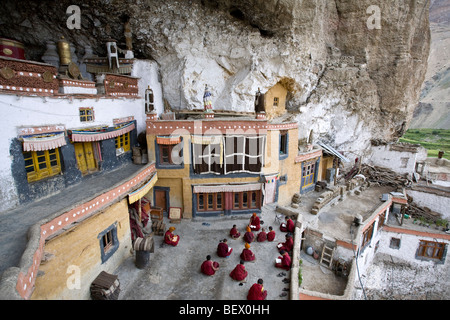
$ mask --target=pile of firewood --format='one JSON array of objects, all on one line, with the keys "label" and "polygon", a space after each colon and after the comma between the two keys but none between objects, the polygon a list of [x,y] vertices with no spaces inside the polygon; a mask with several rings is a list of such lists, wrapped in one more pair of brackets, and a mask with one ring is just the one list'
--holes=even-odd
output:
[{"label": "pile of firewood", "polygon": [[373,166],[365,164],[362,164],[359,170],[355,171],[355,175],[357,174],[361,174],[371,183],[377,183],[382,186],[390,186],[394,187],[398,189],[411,186],[412,182],[410,178],[406,175],[401,175],[387,168],[377,166]]},{"label": "pile of firewood", "polygon": [[94,300],[117,300],[119,296],[120,292],[120,284],[117,275],[109,274],[104,271],[103,270],[93,282],[90,287],[91,298]]},{"label": "pile of firewood", "polygon": [[429,222],[430,223],[436,223],[437,221],[441,219],[441,214],[433,211],[426,207],[421,207],[416,204],[417,203],[412,202],[412,198],[408,196],[408,205],[405,209],[405,214],[409,214],[412,218]]}]

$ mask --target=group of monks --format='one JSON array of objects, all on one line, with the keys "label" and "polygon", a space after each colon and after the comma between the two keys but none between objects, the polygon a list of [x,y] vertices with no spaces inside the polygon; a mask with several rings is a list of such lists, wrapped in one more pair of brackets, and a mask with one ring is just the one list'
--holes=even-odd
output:
[{"label": "group of monks", "polygon": [[[246,233],[242,236],[245,243],[244,248],[240,255],[240,261],[230,273],[229,276],[234,280],[241,282],[245,282],[249,272],[245,269],[244,262],[254,261],[256,258],[255,254],[250,250],[250,245],[253,241],[262,242],[267,241],[272,242],[275,238],[275,232],[270,225],[269,232],[266,233],[265,227],[261,229],[261,220],[254,212],[246,229]],[[293,240],[291,234],[294,230],[294,222],[290,218],[286,216],[286,222],[281,224],[279,229],[283,232],[287,232],[285,242],[276,244],[280,255],[275,262],[275,266],[288,271],[291,267],[291,259],[289,254],[293,248]],[[264,300],[267,296],[267,290],[264,290],[263,279],[259,279],[249,290],[247,297],[248,300]],[[211,260],[211,255],[207,255],[206,260],[202,263],[200,268],[202,273],[209,276],[214,275],[220,266],[218,262]],[[234,250],[228,246],[227,239],[224,239],[219,242],[217,249],[217,254],[219,257],[228,258]],[[169,245],[176,246],[180,240],[180,236],[174,234],[175,227],[170,227],[166,232],[164,238],[164,242]],[[237,239],[242,235],[234,224],[229,233],[232,239]],[[256,232],[261,230],[256,236],[253,232]]]}]

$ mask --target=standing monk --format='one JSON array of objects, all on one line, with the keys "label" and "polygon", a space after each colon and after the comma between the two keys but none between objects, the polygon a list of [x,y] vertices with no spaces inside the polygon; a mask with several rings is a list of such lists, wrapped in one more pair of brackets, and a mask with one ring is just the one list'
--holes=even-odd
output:
[{"label": "standing monk", "polygon": [[245,242],[250,243],[254,241],[255,237],[249,226],[247,226],[246,231],[246,233],[245,233],[243,238]]},{"label": "standing monk", "polygon": [[174,235],[173,232],[176,228],[174,227],[170,227],[166,232],[164,237],[164,241],[165,243],[173,246],[177,246],[178,242],[179,242],[180,238],[178,235]]},{"label": "standing monk", "polygon": [[251,216],[249,225],[251,229],[251,230],[255,231],[259,231],[261,226],[260,225],[260,219],[255,212],[254,214],[253,212],[252,218]]},{"label": "standing monk", "polygon": [[217,249],[217,253],[219,257],[229,257],[233,250],[233,249],[229,247],[227,243],[227,239],[223,239],[218,245]]},{"label": "standing monk", "polygon": [[240,260],[240,262],[229,274],[231,278],[237,281],[245,282],[245,278],[247,277],[249,271],[245,270],[244,261],[242,260]]},{"label": "standing monk", "polygon": [[264,290],[263,284],[263,280],[262,279],[258,279],[257,283],[253,284],[249,291],[247,296],[247,300],[265,300],[267,296],[267,290]]}]

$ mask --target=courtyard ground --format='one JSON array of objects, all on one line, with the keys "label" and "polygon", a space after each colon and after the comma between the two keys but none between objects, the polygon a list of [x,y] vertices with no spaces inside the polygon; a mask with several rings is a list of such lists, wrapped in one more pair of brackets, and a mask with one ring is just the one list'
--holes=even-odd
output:
[{"label": "courtyard ground", "polygon": [[[260,216],[264,227],[272,226],[276,232],[276,239],[272,242],[251,242],[251,249],[256,255],[256,262],[245,262],[245,267],[249,274],[245,283],[241,283],[232,279],[229,274],[240,261],[240,254],[244,248],[244,242],[242,238],[234,240],[229,237],[229,231],[235,223],[243,236],[251,215],[228,217],[184,219],[179,224],[171,224],[165,216],[166,229],[170,226],[176,227],[174,233],[180,235],[180,241],[176,248],[163,243],[163,236],[154,236],[155,242],[155,250],[150,255],[150,261],[146,269],[139,269],[135,266],[134,257],[127,259],[115,272],[119,278],[121,289],[120,300],[245,300],[249,289],[261,277],[264,281],[264,286],[268,293],[267,300],[288,300],[289,292],[285,288],[289,289],[289,283],[282,282],[286,278],[290,279],[290,272],[275,267],[275,260],[279,255],[276,246],[278,242],[284,242],[286,233],[279,231],[279,222],[275,220],[275,206],[271,205],[264,207]],[[214,276],[206,276],[200,272],[200,267],[207,255],[211,255],[213,261],[219,262],[220,267]],[[226,238],[233,251],[229,258],[218,257],[216,251],[219,241]],[[280,276],[280,272],[285,272],[285,276]]]}]

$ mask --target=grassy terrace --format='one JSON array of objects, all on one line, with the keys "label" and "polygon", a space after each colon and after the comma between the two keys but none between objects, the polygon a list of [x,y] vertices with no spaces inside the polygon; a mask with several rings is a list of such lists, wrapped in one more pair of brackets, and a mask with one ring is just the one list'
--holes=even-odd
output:
[{"label": "grassy terrace", "polygon": [[419,144],[428,150],[428,157],[437,157],[439,151],[444,151],[444,158],[450,160],[450,130],[440,129],[408,129],[399,142],[405,142],[415,144]]}]

